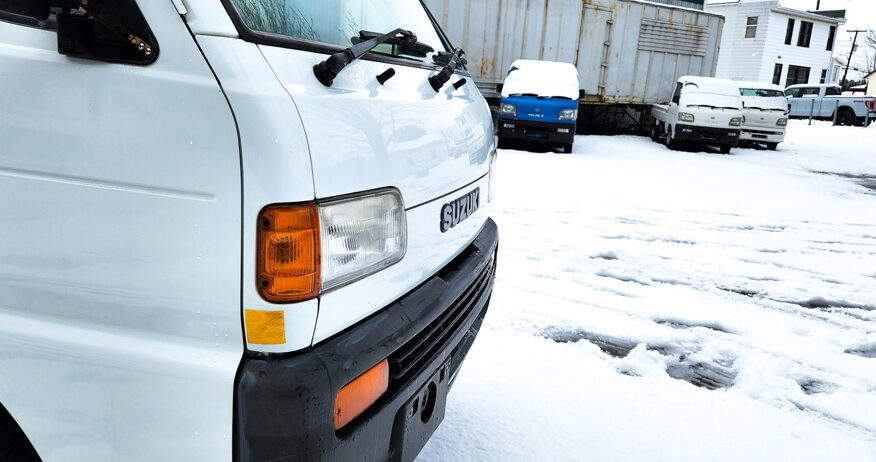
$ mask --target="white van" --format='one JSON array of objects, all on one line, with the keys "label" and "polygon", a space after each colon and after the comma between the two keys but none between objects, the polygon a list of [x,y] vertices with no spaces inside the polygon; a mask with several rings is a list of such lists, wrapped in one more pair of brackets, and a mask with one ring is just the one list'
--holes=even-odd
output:
[{"label": "white van", "polygon": [[744,82],[737,82],[743,102],[743,113],[742,132],[739,141],[747,143],[764,143],[770,151],[777,149],[778,144],[784,141],[788,119],[789,105],[782,88],[777,85],[766,83]]},{"label": "white van", "polygon": [[726,154],[739,143],[742,118],[742,102],[738,88],[735,83],[729,80],[706,77],[684,76],[678,79],[675,89],[668,103],[652,105],[652,113],[651,138],[656,141],[662,136],[670,149],[674,149],[679,142],[687,142],[703,145],[718,146],[721,152]]},{"label": "white van", "polygon": [[498,233],[487,212],[496,145],[489,108],[464,69],[462,52],[454,49],[421,3],[402,0],[312,2],[308,0],[0,0],[0,281],[0,459],[62,461],[413,460],[442,419],[448,391],[486,313],[494,278]]}]

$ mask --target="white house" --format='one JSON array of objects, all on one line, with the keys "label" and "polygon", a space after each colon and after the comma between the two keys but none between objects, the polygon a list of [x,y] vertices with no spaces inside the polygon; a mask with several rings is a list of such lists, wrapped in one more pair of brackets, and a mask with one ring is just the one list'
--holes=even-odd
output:
[{"label": "white house", "polygon": [[721,42],[721,47],[715,77],[737,80],[768,82],[783,86],[795,84],[814,84],[830,82],[833,65],[833,49],[836,44],[836,33],[839,25],[845,22],[844,11],[811,12],[782,7],[778,0],[737,0],[732,2],[710,3],[706,5],[706,11],[724,15],[726,19]]}]

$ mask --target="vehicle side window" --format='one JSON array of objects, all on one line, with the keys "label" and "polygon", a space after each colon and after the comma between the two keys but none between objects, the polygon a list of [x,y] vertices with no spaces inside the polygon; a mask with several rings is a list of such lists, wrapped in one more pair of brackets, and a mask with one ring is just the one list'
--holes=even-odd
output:
[{"label": "vehicle side window", "polygon": [[827,86],[825,95],[828,96],[837,96],[841,95],[841,93],[839,89],[835,87],[828,87]]},{"label": "vehicle side window", "polygon": [[817,97],[819,94],[819,88],[817,87],[809,87],[801,89],[801,96],[806,97]]},{"label": "vehicle side window", "polygon": [[785,90],[785,96],[789,98],[792,98],[799,97],[800,92],[800,88],[792,88],[794,89],[789,89]]},{"label": "vehicle side window", "polygon": [[678,104],[680,103],[680,95],[682,87],[682,83],[677,83],[676,89],[674,93],[672,98],[672,102]]}]

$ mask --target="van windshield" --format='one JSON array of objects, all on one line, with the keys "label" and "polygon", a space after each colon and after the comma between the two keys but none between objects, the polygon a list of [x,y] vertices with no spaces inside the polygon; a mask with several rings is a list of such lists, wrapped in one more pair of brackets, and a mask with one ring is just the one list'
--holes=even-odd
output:
[{"label": "van windshield", "polygon": [[744,88],[740,88],[741,95],[744,96],[767,97],[784,97],[785,95],[782,91],[778,90],[768,89],[760,89]]},{"label": "van windshield", "polygon": [[[400,28],[412,31],[421,42],[431,46],[436,51],[447,51],[434,25],[420,2],[401,0],[347,0],[325,1],[303,0],[231,0],[247,27],[253,30],[311,41],[346,47],[359,42],[360,31],[376,32],[382,34]],[[387,54],[408,54],[395,45],[381,44],[374,51]]]}]

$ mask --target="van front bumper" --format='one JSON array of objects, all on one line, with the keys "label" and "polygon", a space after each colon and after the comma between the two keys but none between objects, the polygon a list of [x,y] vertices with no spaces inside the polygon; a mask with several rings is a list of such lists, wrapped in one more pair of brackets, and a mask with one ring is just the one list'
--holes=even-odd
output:
[{"label": "van front bumper", "polygon": [[520,120],[503,118],[499,118],[498,123],[498,135],[500,139],[543,142],[560,145],[566,145],[573,144],[576,128],[575,123],[555,123]]},{"label": "van front bumper", "polygon": [[[246,357],[242,360],[235,383],[235,406],[234,453],[236,461],[339,460],[378,460],[409,461],[414,459],[443,419],[447,393],[480,327],[488,307],[494,280],[499,233],[495,223],[489,218],[478,236],[461,254],[415,289],[365,320],[305,352],[275,357]],[[389,388],[383,396],[361,415],[336,432],[334,425],[334,400],[340,388],[386,358],[389,362]]]},{"label": "van front bumper", "polygon": [[778,129],[758,128],[743,127],[740,137],[740,141],[748,141],[766,143],[780,143],[784,141],[786,131]]},{"label": "van front bumper", "polygon": [[677,124],[675,128],[674,136],[676,140],[687,142],[696,142],[706,144],[737,146],[740,138],[740,129],[735,129]]}]

